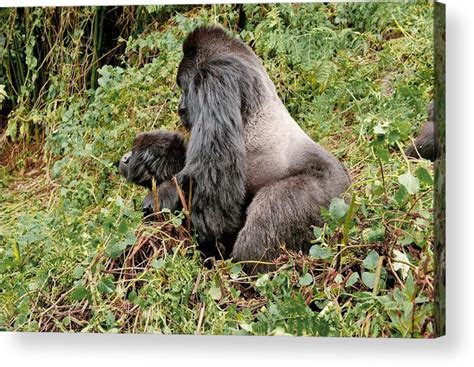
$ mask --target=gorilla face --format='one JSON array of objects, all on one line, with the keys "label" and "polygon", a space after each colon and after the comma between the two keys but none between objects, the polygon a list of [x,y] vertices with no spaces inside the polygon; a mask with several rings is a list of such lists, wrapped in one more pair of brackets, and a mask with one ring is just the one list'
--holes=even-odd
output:
[{"label": "gorilla face", "polygon": [[[118,164],[119,173],[130,182],[146,187],[150,190],[144,200],[143,205],[143,212],[146,217],[164,208],[168,208],[172,211],[179,209],[179,197],[174,185],[170,179],[184,167],[186,150],[183,137],[177,133],[155,130],[156,131],[138,134],[134,142],[132,150],[123,155]],[[152,178],[155,178],[158,190],[159,208],[155,208],[151,191],[152,185]]]},{"label": "gorilla face", "polygon": [[128,168],[128,163],[132,155],[132,151],[128,151],[130,152],[125,153],[120,160],[118,165],[119,171],[119,172],[123,177],[127,178],[128,176],[129,166]]},{"label": "gorilla face", "polygon": [[146,160],[138,159],[139,154],[134,153],[133,151],[129,151],[121,157],[119,164],[119,173],[129,181],[144,187],[151,188],[151,180],[153,175],[149,168]]}]

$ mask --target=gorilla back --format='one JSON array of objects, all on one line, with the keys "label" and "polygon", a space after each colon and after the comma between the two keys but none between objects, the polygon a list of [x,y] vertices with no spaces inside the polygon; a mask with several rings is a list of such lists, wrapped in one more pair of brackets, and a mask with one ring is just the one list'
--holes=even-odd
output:
[{"label": "gorilla back", "polygon": [[[191,177],[193,185],[192,212],[191,218],[200,242],[222,242],[229,233],[238,233],[232,252],[234,260],[260,264],[251,270],[267,270],[271,260],[278,256],[280,244],[295,250],[305,249],[311,238],[311,225],[323,225],[319,212],[321,206],[327,206],[332,198],[344,192],[350,184],[350,178],[341,163],[332,155],[310,139],[291,117],[279,97],[261,62],[252,49],[220,28],[205,27],[196,29],[188,36],[183,45],[184,55],[178,69],[177,81],[182,90],[179,112],[183,123],[191,132],[184,169],[177,175],[178,181],[185,185]],[[244,216],[245,203],[249,203]]]}]

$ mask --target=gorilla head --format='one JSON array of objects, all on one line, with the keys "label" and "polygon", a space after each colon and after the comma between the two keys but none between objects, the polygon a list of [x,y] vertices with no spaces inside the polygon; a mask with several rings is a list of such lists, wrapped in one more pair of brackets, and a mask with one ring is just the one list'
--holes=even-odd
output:
[{"label": "gorilla head", "polygon": [[151,189],[152,185],[152,176],[156,179],[157,184],[169,179],[184,167],[185,155],[184,138],[178,133],[157,130],[150,132],[137,134],[131,151],[123,155],[119,163],[119,171],[128,181]]},{"label": "gorilla head", "polygon": [[[254,112],[262,94],[266,92],[262,82],[262,76],[266,75],[261,63],[254,53],[252,49],[239,40],[230,37],[223,29],[216,27],[206,27],[197,29],[188,36],[183,45],[183,57],[178,67],[177,84],[183,90],[178,110],[183,125],[190,130],[194,126],[194,115],[200,111],[204,112],[203,107],[215,107],[227,100],[231,100],[234,106],[221,106],[221,108],[214,108],[214,112],[235,112],[239,109],[241,113]],[[217,116],[215,117],[242,120],[240,116]]]},{"label": "gorilla head", "polygon": [[[158,194],[160,209],[167,208],[173,211],[179,209],[179,197],[175,187],[171,180],[172,176],[179,172],[184,167],[185,157],[185,149],[184,140],[181,134],[157,130],[151,132],[141,133],[136,137],[131,151],[124,154],[119,162],[119,173],[130,182],[143,186],[151,190],[152,186],[152,178],[154,177],[158,186]],[[145,217],[154,213],[159,209],[154,207],[153,197],[150,191],[143,201],[143,210]]]}]

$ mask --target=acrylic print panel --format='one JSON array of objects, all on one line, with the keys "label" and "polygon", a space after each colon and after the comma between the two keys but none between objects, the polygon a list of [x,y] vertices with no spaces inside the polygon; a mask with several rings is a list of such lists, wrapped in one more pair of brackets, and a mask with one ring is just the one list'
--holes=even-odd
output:
[{"label": "acrylic print panel", "polygon": [[0,232],[0,325],[2,331],[336,336],[426,338],[445,334],[445,281],[444,6],[437,3],[356,3],[125,6],[0,8],[1,201]]}]

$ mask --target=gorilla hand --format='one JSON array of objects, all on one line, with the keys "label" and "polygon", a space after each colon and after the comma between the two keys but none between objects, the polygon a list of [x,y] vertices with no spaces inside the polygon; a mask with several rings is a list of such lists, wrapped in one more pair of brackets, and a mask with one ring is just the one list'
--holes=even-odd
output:
[{"label": "gorilla hand", "polygon": [[[160,209],[161,210],[165,208],[173,212],[180,209],[181,205],[179,196],[174,184],[171,180],[167,180],[160,184],[157,189],[158,191],[158,197]],[[150,216],[158,211],[155,207],[152,191],[149,191],[143,202],[143,212],[145,217]]]}]

